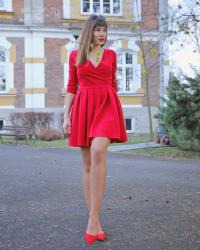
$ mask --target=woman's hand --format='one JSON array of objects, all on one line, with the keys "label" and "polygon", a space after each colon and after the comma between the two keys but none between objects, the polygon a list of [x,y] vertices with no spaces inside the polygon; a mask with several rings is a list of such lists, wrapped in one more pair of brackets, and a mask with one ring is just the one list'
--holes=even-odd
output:
[{"label": "woman's hand", "polygon": [[64,117],[63,128],[66,133],[66,134],[70,134],[71,132],[71,124],[70,117]]}]

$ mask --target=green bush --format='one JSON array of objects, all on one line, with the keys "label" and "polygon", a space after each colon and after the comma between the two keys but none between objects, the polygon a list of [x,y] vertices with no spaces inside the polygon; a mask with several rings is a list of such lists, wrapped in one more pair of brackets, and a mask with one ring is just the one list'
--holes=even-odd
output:
[{"label": "green bush", "polygon": [[185,76],[181,80],[172,75],[167,90],[167,94],[168,98],[163,98],[166,105],[164,107],[160,107],[157,114],[155,116],[159,121],[160,125],[165,128],[170,138],[171,143],[177,146],[183,150],[187,150],[200,151],[200,74],[196,74],[194,78]]}]

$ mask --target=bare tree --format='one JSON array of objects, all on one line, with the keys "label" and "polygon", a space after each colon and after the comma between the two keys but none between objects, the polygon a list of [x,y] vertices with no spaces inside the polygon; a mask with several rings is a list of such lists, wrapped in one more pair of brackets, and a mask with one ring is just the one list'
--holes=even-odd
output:
[{"label": "bare tree", "polygon": [[[152,122],[152,113],[151,109],[153,102],[151,96],[158,94],[154,88],[154,82],[159,81],[160,83],[161,77],[161,72],[163,61],[163,54],[165,53],[163,48],[163,44],[166,39],[169,35],[167,31],[168,23],[168,16],[159,9],[159,5],[152,7],[152,4],[155,4],[155,1],[148,1],[149,6],[146,6],[146,10],[143,13],[138,23],[134,22],[131,27],[132,32],[137,36],[138,40],[138,44],[140,48],[141,52],[142,62],[142,72],[141,72],[144,85],[145,95],[145,100],[148,112],[149,128],[149,138],[151,142],[154,137]],[[157,41],[150,39],[148,40],[146,39],[147,35],[151,35],[152,32],[157,32]],[[148,21],[151,21],[152,28],[148,27]],[[159,88],[163,88],[164,84],[162,82]],[[162,91],[160,95],[163,95],[164,91]],[[160,74],[160,79],[157,78]]]},{"label": "bare tree", "polygon": [[180,0],[178,4],[172,8],[170,8],[169,18],[171,37],[173,38],[171,44],[175,41],[180,44],[179,45],[184,48],[184,44],[189,44],[193,47],[193,51],[199,53],[200,53],[200,41],[199,36],[200,38],[200,0]]}]

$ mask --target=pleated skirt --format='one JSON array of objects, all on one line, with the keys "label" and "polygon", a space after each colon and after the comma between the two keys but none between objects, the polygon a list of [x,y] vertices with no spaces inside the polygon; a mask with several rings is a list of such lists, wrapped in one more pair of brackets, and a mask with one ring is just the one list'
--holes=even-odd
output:
[{"label": "pleated skirt", "polygon": [[96,137],[106,137],[110,139],[111,143],[116,142],[127,142],[127,137],[124,120],[123,113],[120,101],[118,96],[115,90],[110,86],[102,86],[90,86],[80,87],[75,97],[72,105],[70,117],[71,121],[71,132],[69,135],[68,145],[76,147],[83,147],[90,146],[93,138]]}]

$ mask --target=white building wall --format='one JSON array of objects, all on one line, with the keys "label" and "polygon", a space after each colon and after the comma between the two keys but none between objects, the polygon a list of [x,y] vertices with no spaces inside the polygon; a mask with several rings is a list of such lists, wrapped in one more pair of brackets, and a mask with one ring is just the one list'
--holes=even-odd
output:
[{"label": "white building wall", "polygon": [[[45,86],[45,64],[43,63],[27,63],[29,62],[25,63],[25,88],[44,88]],[[25,38],[25,59],[31,58],[35,59],[40,58],[44,58],[44,38],[39,36],[39,35],[33,33],[33,35],[31,35]],[[28,108],[34,108],[38,107],[43,108],[45,107],[45,95],[44,93],[40,94],[33,93],[31,94],[27,94],[26,92],[25,97],[25,107]]]}]

